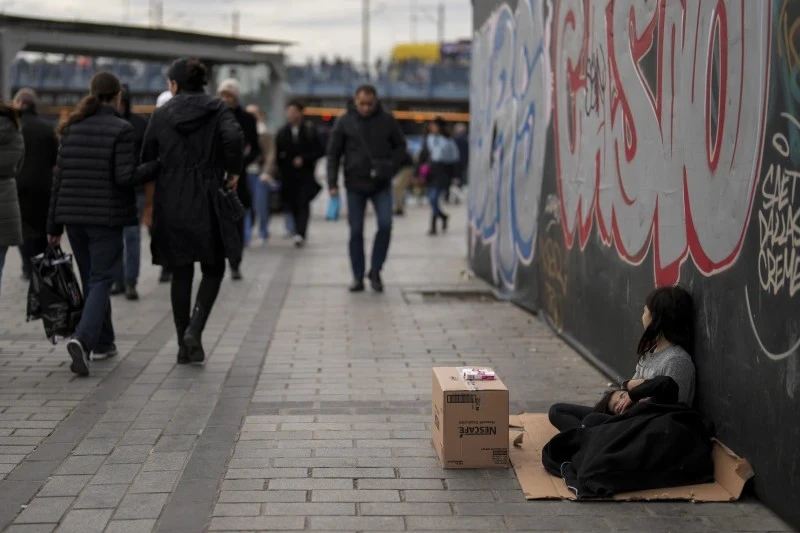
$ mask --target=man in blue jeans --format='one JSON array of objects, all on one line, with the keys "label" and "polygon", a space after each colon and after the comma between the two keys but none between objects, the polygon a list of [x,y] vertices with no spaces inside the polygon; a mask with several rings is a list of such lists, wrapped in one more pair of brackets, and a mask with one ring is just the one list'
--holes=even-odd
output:
[{"label": "man in blue jeans", "polygon": [[382,292],[384,288],[381,273],[389,249],[392,225],[392,180],[402,166],[407,157],[406,141],[399,124],[391,114],[386,112],[379,103],[376,88],[370,85],[363,85],[357,89],[354,100],[348,104],[348,111],[338,118],[331,132],[327,152],[327,179],[331,197],[338,196],[338,175],[340,163],[343,159],[350,231],[349,250],[353,279],[350,289],[351,293],[364,291],[365,261],[363,233],[365,212],[368,200],[372,203],[376,214],[378,228],[373,245],[370,271],[366,274],[374,291]]}]

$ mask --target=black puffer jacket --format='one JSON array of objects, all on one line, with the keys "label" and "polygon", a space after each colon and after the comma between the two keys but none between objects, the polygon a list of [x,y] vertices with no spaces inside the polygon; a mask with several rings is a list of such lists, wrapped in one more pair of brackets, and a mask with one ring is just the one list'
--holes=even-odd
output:
[{"label": "black puffer jacket", "polygon": [[110,227],[137,225],[137,217],[134,190],[132,186],[136,164],[134,133],[133,127],[110,105],[102,105],[97,113],[67,127],[63,132],[57,162],[56,174],[54,178],[48,217],[48,234],[61,235],[64,225],[96,225]]},{"label": "black puffer jacket", "polygon": [[152,114],[145,136],[142,153],[143,166],[160,160],[160,170],[156,178],[154,197],[152,251],[154,264],[176,267],[197,262],[213,263],[219,260],[217,246],[221,238],[226,257],[234,261],[241,257],[241,240],[238,234],[238,224],[220,215],[216,202],[218,190],[225,174],[238,174],[243,168],[243,134],[232,111],[220,100],[202,93],[180,93]]},{"label": "black puffer jacket", "polygon": [[379,182],[370,177],[371,160],[391,160],[395,175],[406,162],[408,157],[406,142],[400,126],[396,119],[378,103],[373,113],[367,117],[361,116],[355,108],[354,104],[350,102],[346,113],[337,119],[330,136],[327,149],[327,178],[329,187],[334,188],[338,186],[338,172],[341,159],[344,158],[345,187],[351,191],[370,194],[390,185],[391,181]]}]

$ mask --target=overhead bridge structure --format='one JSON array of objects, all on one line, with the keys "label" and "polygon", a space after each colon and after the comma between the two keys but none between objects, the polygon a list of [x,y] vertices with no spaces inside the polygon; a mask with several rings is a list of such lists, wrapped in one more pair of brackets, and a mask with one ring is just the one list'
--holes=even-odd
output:
[{"label": "overhead bridge structure", "polygon": [[125,25],[42,19],[16,16],[0,15],[0,96],[8,98],[12,89],[9,77],[11,65],[19,52],[34,52],[167,62],[182,56],[199,57],[213,68],[224,65],[269,66],[270,82],[285,80],[284,49],[291,44],[283,41],[199,33],[172,29]]}]

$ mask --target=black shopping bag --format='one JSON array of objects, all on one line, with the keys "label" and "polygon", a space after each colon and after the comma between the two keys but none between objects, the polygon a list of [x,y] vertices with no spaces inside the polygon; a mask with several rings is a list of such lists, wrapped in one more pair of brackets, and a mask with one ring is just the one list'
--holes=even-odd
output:
[{"label": "black shopping bag", "polygon": [[48,246],[46,251],[32,259],[32,273],[28,296],[28,321],[42,319],[47,338],[55,345],[60,339],[71,337],[80,320],[84,302],[82,292],[73,268],[71,255],[64,254],[59,246]]}]

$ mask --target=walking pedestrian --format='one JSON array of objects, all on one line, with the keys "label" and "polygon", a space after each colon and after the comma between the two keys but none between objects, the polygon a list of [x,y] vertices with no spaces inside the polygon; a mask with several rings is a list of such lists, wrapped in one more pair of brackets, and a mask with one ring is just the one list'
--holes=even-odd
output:
[{"label": "walking pedestrian", "polygon": [[89,375],[89,359],[103,359],[117,355],[110,300],[111,285],[121,276],[123,249],[123,228],[136,222],[135,194],[132,186],[136,164],[134,128],[118,112],[122,87],[116,76],[108,72],[100,72],[91,79],[90,92],[59,127],[61,141],[48,216],[48,238],[51,244],[59,244],[65,226],[72,250],[79,267],[85,301],[82,316],[74,334],[67,344],[68,353],[72,359],[71,371],[82,376]]},{"label": "walking pedestrian", "polygon": [[[136,203],[137,219],[136,224],[123,228],[124,253],[123,260],[123,276],[112,286],[111,295],[124,294],[128,300],[139,300],[137,285],[140,271],[141,255],[141,224],[145,201],[144,185],[138,185],[135,190],[136,194]],[[138,161],[148,121],[142,116],[132,113],[130,91],[128,85],[123,85],[121,98],[120,111],[122,117],[134,127],[134,138],[135,154]]]},{"label": "walking pedestrian", "polygon": [[[261,151],[256,123],[256,119],[242,108],[240,98],[241,89],[237,80],[229,78],[222,81],[218,88],[218,95],[231,109],[244,135],[243,162],[242,167],[236,171],[237,175],[246,176],[246,169],[261,155]],[[238,185],[237,192],[242,203],[246,209],[250,209],[252,205],[252,196],[246,179],[242,179]],[[230,263],[232,280],[242,280],[241,267],[243,251],[238,260]],[[246,241],[245,236],[245,225],[243,220],[238,226],[243,249]]]},{"label": "walking pedestrian", "polygon": [[349,102],[347,112],[337,119],[327,148],[327,179],[331,196],[339,195],[338,174],[340,162],[344,157],[344,173],[347,192],[348,220],[350,228],[349,253],[354,281],[350,286],[351,293],[364,291],[365,264],[363,230],[367,202],[371,201],[375,210],[378,228],[376,233],[371,256],[371,269],[367,275],[374,291],[382,292],[384,288],[381,273],[389,249],[392,226],[392,198],[391,181],[406,160],[406,142],[399,124],[390,113],[385,112],[379,101],[375,86],[363,85],[357,89],[353,101]]},{"label": "walking pedestrian", "polygon": [[37,115],[37,94],[31,89],[23,88],[15,95],[14,104],[20,111],[20,123],[25,146],[27,147],[21,168],[17,177],[17,187],[22,220],[23,240],[20,250],[22,261],[22,274],[25,281],[30,279],[32,269],[31,258],[43,253],[47,246],[47,219],[53,176],[58,150],[58,142],[54,128]]},{"label": "walking pedestrian", "polygon": [[451,136],[443,119],[437,117],[431,125],[430,132],[426,139],[426,143],[431,163],[428,184],[428,197],[431,207],[431,219],[429,235],[437,235],[437,221],[442,220],[442,230],[446,231],[448,227],[449,216],[441,208],[441,198],[449,188],[452,176],[452,169],[459,159],[458,148]]},{"label": "walking pedestrian", "polygon": [[23,160],[25,147],[20,128],[19,118],[16,110],[0,101],[0,289],[2,284],[2,274],[8,247],[22,244],[23,237],[22,223],[15,179]]},{"label": "walking pedestrian", "polygon": [[266,118],[263,112],[257,105],[252,104],[247,106],[246,111],[252,115],[257,121],[257,130],[261,155],[247,169],[248,182],[253,198],[253,205],[245,217],[245,242],[249,242],[253,227],[258,223],[259,237],[265,242],[269,237],[269,200],[271,188],[275,187],[275,182],[272,176],[272,171],[275,161],[275,152],[274,137],[266,123]]},{"label": "walking pedestrian", "polygon": [[303,116],[304,106],[300,101],[293,100],[286,107],[287,122],[276,135],[276,159],[280,177],[281,193],[284,203],[291,211],[295,224],[296,234],[294,240],[296,248],[304,246],[307,236],[307,230],[310,217],[310,203],[322,188],[316,183],[315,172],[317,161],[325,154],[316,127]]},{"label": "walking pedestrian", "polygon": [[[169,89],[175,96],[152,114],[145,137],[142,153],[143,166],[158,161],[160,166],[156,179],[153,213],[153,236],[151,247],[154,264],[169,266],[172,273],[171,301],[179,348],[177,364],[200,363],[206,358],[201,338],[224,277],[226,259],[234,266],[241,258],[241,220],[236,221],[220,208],[220,191],[237,186],[243,166],[243,136],[233,112],[220,100],[204,93],[208,78],[208,69],[199,59],[181,58],[172,63],[168,71]],[[201,265],[202,275],[193,310],[191,304],[193,276],[197,261]]]}]

